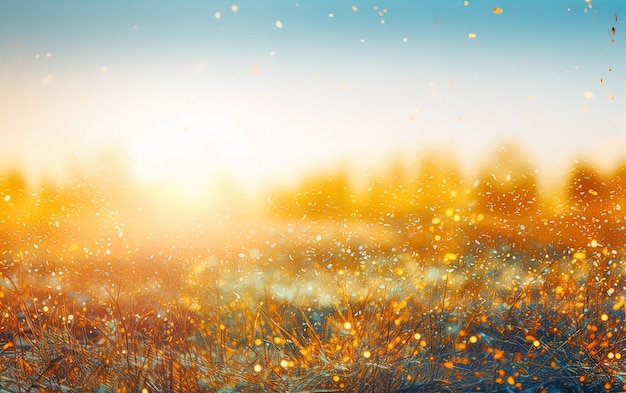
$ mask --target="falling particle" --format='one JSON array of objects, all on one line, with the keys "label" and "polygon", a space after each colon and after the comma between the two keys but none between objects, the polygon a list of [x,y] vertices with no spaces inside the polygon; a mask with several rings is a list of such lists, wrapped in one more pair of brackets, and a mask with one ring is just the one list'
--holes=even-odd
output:
[{"label": "falling particle", "polygon": [[46,85],[52,82],[53,80],[53,79],[52,75],[49,74],[42,78],[41,83],[44,85]]},{"label": "falling particle", "polygon": [[230,8],[233,13],[238,12],[239,8],[238,5],[232,5]]},{"label": "falling particle", "polygon": [[567,12],[571,12],[571,8],[569,6],[567,9]]},{"label": "falling particle", "polygon": [[603,78],[600,78],[600,84],[604,83],[603,82]]},{"label": "falling particle", "polygon": [[330,18],[334,18],[334,13],[329,13],[328,16]]},{"label": "falling particle", "polygon": [[137,29],[138,31],[139,26],[137,24],[133,25],[132,29],[136,31]]},{"label": "falling particle", "polygon": [[381,19],[380,22],[380,24],[385,24],[385,20],[383,19]]},{"label": "falling particle", "polygon": [[358,11],[358,7],[356,5],[352,5],[351,9],[352,9],[353,12],[357,12]]},{"label": "falling particle", "polygon": [[528,101],[532,103],[533,101],[534,103],[535,97],[534,95],[533,95],[529,95],[528,97]]},{"label": "falling particle", "polygon": [[273,57],[277,54],[276,53],[275,51],[270,51],[269,55]]},{"label": "falling particle", "polygon": [[503,9],[499,7],[496,7],[492,9],[492,12],[495,14],[499,14],[503,13]]},{"label": "falling particle", "polygon": [[253,71],[254,73],[258,73],[262,70],[261,69],[260,65],[257,65],[253,66]]},{"label": "falling particle", "polygon": [[109,69],[107,66],[102,66],[100,69],[102,73],[108,73]]},{"label": "falling particle", "polygon": [[403,37],[402,40],[404,43],[408,42],[408,38],[407,37]]},{"label": "falling particle", "polygon": [[615,35],[616,31],[615,27],[612,27],[611,32],[612,35]]},{"label": "falling particle", "polygon": [[46,52],[45,56],[48,58],[50,58],[52,56],[51,52]]},{"label": "falling particle", "polygon": [[39,55],[38,53],[34,55],[35,59],[39,59],[40,57],[40,53]]},{"label": "falling particle", "polygon": [[11,198],[10,194],[8,194],[4,196],[4,200],[5,202],[9,202]]},{"label": "falling particle", "polygon": [[614,21],[617,22],[618,22],[618,16],[616,13],[614,16]]},{"label": "falling particle", "polygon": [[470,32],[472,33],[468,33],[468,37],[471,38],[476,38],[476,33]]},{"label": "falling particle", "polygon": [[608,70],[610,73],[613,69],[612,66],[609,66]]},{"label": "falling particle", "polygon": [[216,19],[220,19],[221,17],[221,12],[217,11],[219,12],[215,12],[214,17]]},{"label": "falling particle", "polygon": [[585,91],[584,93],[584,97],[587,99],[592,99],[594,98],[594,94],[593,93],[589,91]]},{"label": "falling particle", "polygon": [[468,6],[469,5],[469,1],[467,0],[465,0],[463,4],[465,5],[463,6]]},{"label": "falling particle", "polygon": [[582,109],[584,112],[588,112],[589,110],[589,106],[587,105],[583,105]]},{"label": "falling particle", "polygon": [[256,364],[254,367],[254,371],[257,372],[257,373],[262,371],[262,366],[260,364]]},{"label": "falling particle", "polygon": [[609,99],[612,100],[616,99],[615,98],[615,97],[612,93],[610,96],[609,94]]},{"label": "falling particle", "polygon": [[365,38],[361,38],[360,41],[362,43],[366,42],[365,41]]},{"label": "falling particle", "polygon": [[283,26],[282,22],[279,20],[278,19],[275,23],[275,26],[279,29],[281,29]]}]

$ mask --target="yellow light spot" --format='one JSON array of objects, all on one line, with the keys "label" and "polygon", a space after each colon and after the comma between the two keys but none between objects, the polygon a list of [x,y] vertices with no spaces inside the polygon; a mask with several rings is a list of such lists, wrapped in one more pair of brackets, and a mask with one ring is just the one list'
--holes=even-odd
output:
[{"label": "yellow light spot", "polygon": [[371,356],[371,352],[369,350],[365,350],[363,353],[363,357],[367,359],[369,359]]},{"label": "yellow light spot", "polygon": [[404,269],[402,267],[398,267],[400,268],[397,268],[395,272],[397,274],[395,275],[402,276],[404,273]]},{"label": "yellow light spot", "polygon": [[476,36],[476,33],[471,32],[469,33],[468,34],[468,38],[476,38],[477,34]]},{"label": "yellow light spot", "polygon": [[469,1],[468,0],[464,0],[464,6],[468,6],[469,5]]},{"label": "yellow light spot", "polygon": [[231,11],[234,12],[238,12],[239,8],[238,5],[232,5],[231,7]]},{"label": "yellow light spot", "polygon": [[146,388],[142,388],[141,393],[149,393],[149,390]]},{"label": "yellow light spot", "polygon": [[420,340],[422,336],[421,335],[420,333],[415,333],[413,336],[414,339],[416,340]]},{"label": "yellow light spot", "polygon": [[436,217],[432,219],[432,224],[436,225],[440,223],[442,221],[438,218]]},{"label": "yellow light spot", "polygon": [[254,344],[257,346],[263,345],[262,344],[262,340],[259,338],[258,338],[254,340]]},{"label": "yellow light spot", "polygon": [[108,73],[109,69],[107,66],[102,66],[100,69],[102,73]]},{"label": "yellow light spot", "polygon": [[492,12],[495,14],[499,14],[503,13],[503,9],[499,7],[496,7],[492,9]]},{"label": "yellow light spot", "polygon": [[575,259],[580,260],[584,260],[586,257],[586,253],[583,251],[577,251],[579,252],[575,252],[573,256],[574,258]]},{"label": "yellow light spot", "polygon": [[511,385],[515,385],[515,378],[514,380],[513,376],[508,376],[507,381],[508,384]]},{"label": "yellow light spot", "polygon": [[598,195],[598,192],[597,191],[593,189],[589,189],[588,192],[590,194],[596,196]]},{"label": "yellow light spot", "polygon": [[608,321],[609,317],[606,313],[604,313],[602,314],[600,319],[605,322]]},{"label": "yellow light spot", "polygon": [[351,9],[352,9],[353,12],[357,12],[358,11],[358,7],[356,5],[352,5]]},{"label": "yellow light spot", "polygon": [[534,340],[533,342],[533,346],[536,348],[540,347],[541,344],[539,340]]},{"label": "yellow light spot", "polygon": [[351,322],[347,321],[345,322],[344,322],[343,326],[345,330],[350,330],[352,329],[352,325]]},{"label": "yellow light spot", "polygon": [[280,366],[283,368],[287,368],[289,363],[286,359],[282,359],[280,362]]},{"label": "yellow light spot", "polygon": [[475,344],[478,340],[477,336],[473,335],[471,337],[470,335],[469,341],[470,343]]},{"label": "yellow light spot", "polygon": [[274,344],[278,345],[282,345],[286,342],[285,341],[282,337],[276,336],[273,340]]},{"label": "yellow light spot", "polygon": [[281,29],[283,27],[283,23],[279,20],[278,19],[275,23],[275,26],[279,29]]},{"label": "yellow light spot", "polygon": [[221,330],[225,330],[226,328],[226,326],[225,325],[220,323],[219,328]]},{"label": "yellow light spot", "polygon": [[457,254],[453,253],[446,253],[444,257],[444,260],[451,261],[456,261],[458,257],[457,258]]},{"label": "yellow light spot", "polygon": [[332,379],[334,382],[338,382],[340,381],[340,377],[338,375],[334,375],[333,374]]},{"label": "yellow light spot", "polygon": [[262,367],[260,364],[255,364],[254,369],[254,371],[258,373],[261,372],[263,368]]},{"label": "yellow light spot", "polygon": [[592,239],[590,243],[591,247],[595,247],[594,248],[598,246],[598,241],[596,239]]}]

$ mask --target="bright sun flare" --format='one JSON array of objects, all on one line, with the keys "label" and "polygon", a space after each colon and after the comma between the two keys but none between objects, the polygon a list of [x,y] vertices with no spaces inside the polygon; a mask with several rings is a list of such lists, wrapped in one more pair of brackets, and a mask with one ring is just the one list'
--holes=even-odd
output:
[{"label": "bright sun flare", "polygon": [[170,127],[164,126],[150,129],[150,135],[139,135],[132,138],[128,141],[134,174],[141,183],[165,183],[179,194],[192,196],[203,193],[223,168],[224,164],[217,141],[212,141],[210,137],[193,131],[187,127]]}]

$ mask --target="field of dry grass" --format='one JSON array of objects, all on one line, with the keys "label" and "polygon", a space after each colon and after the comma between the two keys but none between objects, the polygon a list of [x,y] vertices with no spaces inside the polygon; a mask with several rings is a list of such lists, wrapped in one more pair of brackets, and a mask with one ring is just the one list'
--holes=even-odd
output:
[{"label": "field of dry grass", "polygon": [[[428,165],[417,176],[383,178],[357,194],[340,176],[312,180],[296,189],[276,191],[267,197],[262,208],[254,211],[228,204],[196,215],[159,212],[141,195],[105,178],[86,177],[56,186],[31,187],[14,174],[1,177],[0,194],[3,253],[0,268],[0,392],[336,392],[617,392],[626,390],[626,295],[625,234],[626,177],[580,168],[574,170],[562,195],[544,197],[524,171],[498,172],[504,164],[478,179],[465,180],[448,169],[428,172]],[[432,162],[431,169],[444,167]]]}]

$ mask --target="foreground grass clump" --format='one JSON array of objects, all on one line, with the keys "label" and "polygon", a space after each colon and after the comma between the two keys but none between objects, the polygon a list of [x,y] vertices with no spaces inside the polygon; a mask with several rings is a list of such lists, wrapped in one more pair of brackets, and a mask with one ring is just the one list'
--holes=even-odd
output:
[{"label": "foreground grass clump", "polygon": [[[396,278],[376,287],[370,282],[360,296],[351,290],[350,279],[356,272],[335,274],[335,292],[326,303],[312,297],[282,298],[262,289],[236,288],[209,279],[211,272],[200,272],[190,263],[185,282],[171,277],[157,285],[140,274],[127,277],[110,272],[107,280],[90,279],[70,285],[71,291],[36,288],[28,271],[4,272],[1,311],[0,387],[9,392],[46,391],[137,392],[298,392],[455,391],[548,392],[557,390],[610,392],[625,390],[626,368],[622,356],[626,355],[625,297],[614,294],[617,280],[621,286],[624,278],[592,272],[585,280],[545,268],[524,281],[501,283],[461,280],[453,270],[434,277],[434,265],[415,266],[410,280],[402,279],[397,270],[392,273]],[[599,266],[598,261],[572,261],[573,264]],[[151,273],[165,276],[166,267]],[[383,261],[375,269],[389,269]]]}]

